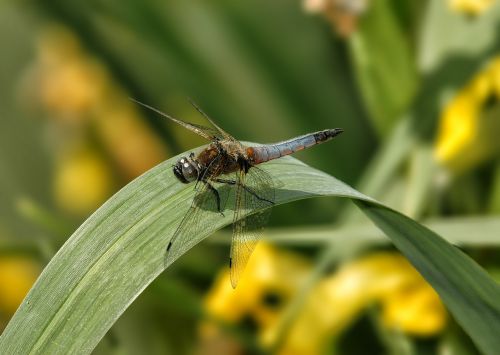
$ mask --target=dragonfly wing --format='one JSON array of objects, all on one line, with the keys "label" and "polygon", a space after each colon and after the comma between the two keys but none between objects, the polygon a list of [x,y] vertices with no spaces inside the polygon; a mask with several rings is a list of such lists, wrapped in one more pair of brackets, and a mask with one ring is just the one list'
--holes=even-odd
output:
[{"label": "dragonfly wing", "polygon": [[[171,116],[147,104],[141,102],[132,98],[131,100],[142,106],[147,108],[172,121],[197,134],[209,140],[221,140],[226,138],[219,127],[214,125],[216,128],[205,127],[205,126],[195,124],[186,122]],[[209,121],[214,124],[211,120]]]},{"label": "dragonfly wing", "polygon": [[[221,216],[221,212],[224,210],[229,192],[228,186],[221,186],[207,177],[208,183],[202,183],[201,187],[197,190],[192,203],[188,211],[184,216],[180,224],[171,238],[167,247],[165,259],[165,267],[169,266],[178,258],[200,241],[195,237],[207,231],[215,231],[213,219]],[[215,164],[216,168],[212,171],[212,176],[218,176],[218,170],[224,167],[222,164]]]},{"label": "dragonfly wing", "polygon": [[237,177],[235,201],[235,207],[233,223],[233,233],[231,246],[230,267],[230,277],[233,288],[235,288],[244,269],[257,243],[261,237],[264,227],[267,223],[275,200],[275,191],[273,181],[268,173],[258,168],[252,167],[246,175],[243,170],[238,173]]},{"label": "dragonfly wing", "polygon": [[189,101],[194,108],[206,119],[210,122],[211,125],[215,128],[222,138],[235,142],[238,142],[235,138],[220,127],[198,106],[192,99],[189,99]]}]

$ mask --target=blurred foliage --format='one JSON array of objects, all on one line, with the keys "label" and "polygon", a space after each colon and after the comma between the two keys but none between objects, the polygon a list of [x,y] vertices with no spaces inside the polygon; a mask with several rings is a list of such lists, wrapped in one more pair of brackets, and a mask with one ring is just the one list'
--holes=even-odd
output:
[{"label": "blurred foliage", "polygon": [[[269,142],[328,127],[343,127],[346,132],[338,141],[296,154],[302,160],[358,187],[362,191],[415,218],[445,221],[451,215],[451,238],[464,228],[471,235],[462,246],[487,269],[498,269],[498,241],[488,223],[472,223],[469,216],[490,217],[500,213],[500,160],[497,133],[500,129],[500,2],[492,0],[393,0],[215,1],[181,0],[155,1],[49,0],[0,3],[0,42],[4,49],[0,69],[0,261],[0,325],[4,325],[39,271],[38,264],[47,262],[75,228],[122,185],[174,154],[204,142],[130,102],[130,96],[188,121],[203,123],[203,118],[187,103],[190,96],[226,130],[243,140]],[[303,280],[320,261],[315,256],[324,243],[307,241],[317,226],[324,223],[327,237],[343,232],[347,239],[359,234],[365,220],[341,201],[309,200],[274,208],[272,226],[302,226],[305,232],[296,238],[292,252],[263,245],[245,274],[254,281],[232,293],[223,273],[213,282],[214,273],[226,265],[227,246],[203,244],[176,264],[171,272],[157,280],[116,324],[95,353],[187,353],[196,348],[227,353],[255,352],[272,343],[284,301],[303,290]],[[445,326],[443,308],[429,288],[402,258],[389,251],[379,252],[380,243],[368,239],[360,250],[342,249],[327,262],[339,268],[318,279],[296,319],[280,334],[282,348],[312,338],[300,335],[318,326],[317,341],[301,345],[336,353],[364,353],[348,339],[362,335],[366,346],[404,354],[425,352],[444,353],[453,349],[474,354],[474,347],[451,318]],[[260,268],[275,268],[262,287]],[[493,236],[487,245],[481,241],[482,231]],[[353,293],[341,298],[339,294],[347,284]],[[212,325],[214,312],[223,318]]]}]

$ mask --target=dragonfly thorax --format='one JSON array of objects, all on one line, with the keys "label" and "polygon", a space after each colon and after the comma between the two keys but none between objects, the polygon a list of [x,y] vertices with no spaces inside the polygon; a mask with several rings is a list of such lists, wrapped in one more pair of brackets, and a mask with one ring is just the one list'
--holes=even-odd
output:
[{"label": "dragonfly thorax", "polygon": [[176,176],[179,181],[186,184],[197,180],[200,172],[200,168],[196,162],[190,157],[183,157],[177,161],[173,168],[174,175]]}]

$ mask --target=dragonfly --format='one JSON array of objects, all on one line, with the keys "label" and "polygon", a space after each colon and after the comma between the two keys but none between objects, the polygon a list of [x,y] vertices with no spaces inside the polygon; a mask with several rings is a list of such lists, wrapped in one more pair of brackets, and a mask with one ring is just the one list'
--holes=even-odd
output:
[{"label": "dragonfly", "polygon": [[138,104],[180,125],[206,139],[210,142],[206,147],[196,154],[192,152],[188,155],[180,158],[173,167],[173,173],[180,183],[186,184],[195,183],[195,194],[191,205],[172,236],[166,248],[166,265],[170,264],[196,244],[192,237],[209,229],[207,214],[219,213],[223,217],[228,197],[233,194],[233,209],[232,236],[229,263],[231,284],[234,289],[268,221],[272,207],[275,203],[277,181],[269,173],[259,167],[259,165],[328,141],[344,131],[340,128],[328,129],[306,134],[287,140],[276,143],[256,146],[246,146],[220,127],[191,100],[190,104],[210,123],[211,127],[186,122],[171,116],[147,104],[131,99]]}]

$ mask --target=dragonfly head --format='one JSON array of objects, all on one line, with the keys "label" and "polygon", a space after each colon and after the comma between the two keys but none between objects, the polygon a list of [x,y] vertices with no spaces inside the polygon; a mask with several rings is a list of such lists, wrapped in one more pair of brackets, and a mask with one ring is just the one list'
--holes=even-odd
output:
[{"label": "dragonfly head", "polygon": [[177,161],[173,168],[174,175],[176,176],[179,181],[186,184],[197,180],[199,172],[197,165],[193,160],[186,157],[183,157]]}]

